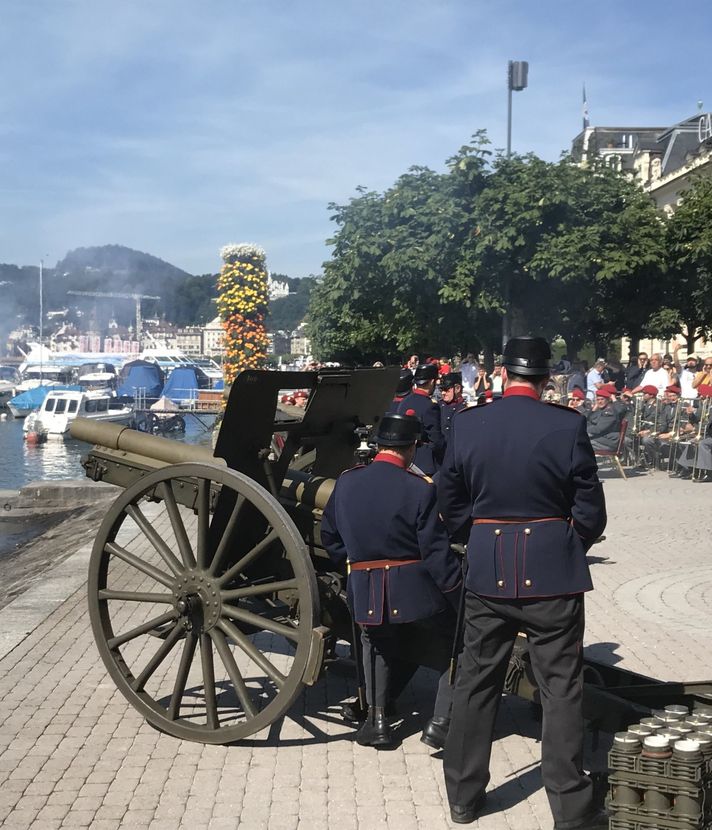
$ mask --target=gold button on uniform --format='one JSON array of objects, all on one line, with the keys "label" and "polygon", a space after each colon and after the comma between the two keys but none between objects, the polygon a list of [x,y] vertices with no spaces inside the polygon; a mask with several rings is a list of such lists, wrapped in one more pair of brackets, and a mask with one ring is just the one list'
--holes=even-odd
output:
[{"label": "gold button on uniform", "polygon": [[524,533],[526,535],[530,535],[531,533],[531,529],[529,528],[525,528]]},{"label": "gold button on uniform", "polygon": [[398,614],[398,610],[393,608],[392,613],[394,616]]},{"label": "gold button on uniform", "polygon": [[503,588],[504,586],[504,580],[498,580],[497,583],[498,588]]},{"label": "gold button on uniform", "polygon": [[529,579],[525,579],[524,583],[525,587],[531,587],[532,583],[533,582]]},{"label": "gold button on uniform", "polygon": [[386,565],[384,569],[387,571],[391,570],[390,569],[390,566],[388,565]]},{"label": "gold button on uniform", "polygon": [[501,535],[501,531],[498,527],[494,532],[496,536],[497,536]]},{"label": "gold button on uniform", "polygon": [[369,609],[368,611],[368,615],[370,616],[374,613],[372,609]]}]

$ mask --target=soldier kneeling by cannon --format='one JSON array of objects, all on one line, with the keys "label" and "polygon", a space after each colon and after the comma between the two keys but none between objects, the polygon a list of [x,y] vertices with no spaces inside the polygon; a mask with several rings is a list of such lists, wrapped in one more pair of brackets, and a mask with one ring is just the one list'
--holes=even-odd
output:
[{"label": "soldier kneeling by cannon", "polygon": [[[411,415],[387,415],[380,420],[376,436],[378,451],[372,464],[355,467],[341,475],[324,510],[320,536],[332,560],[340,566],[347,562],[349,603],[353,617],[360,629],[368,714],[356,737],[358,744],[380,748],[393,744],[388,717],[396,699],[419,666],[402,658],[406,642],[416,640],[423,626],[452,631],[461,578],[460,558],[451,550],[447,531],[438,513],[435,488],[430,479],[409,471],[422,430],[420,419]],[[430,747],[441,748],[448,733],[451,702],[451,689],[446,672],[441,675],[434,712],[421,737]]]}]

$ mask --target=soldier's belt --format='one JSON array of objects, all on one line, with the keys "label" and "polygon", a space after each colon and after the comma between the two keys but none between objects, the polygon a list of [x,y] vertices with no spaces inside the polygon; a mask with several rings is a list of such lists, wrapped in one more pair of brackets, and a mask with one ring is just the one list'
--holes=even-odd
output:
[{"label": "soldier's belt", "polygon": [[364,570],[369,571],[373,569],[381,569],[388,570],[392,567],[398,567],[417,563],[423,561],[419,559],[400,560],[383,559],[379,560],[375,560],[352,563],[348,563],[348,571],[360,571]]},{"label": "soldier's belt", "polygon": [[558,521],[569,521],[564,517],[545,517],[543,518],[534,518],[500,519],[488,518],[474,519],[472,522],[473,525],[488,524],[497,524],[501,525],[518,524],[527,524]]}]

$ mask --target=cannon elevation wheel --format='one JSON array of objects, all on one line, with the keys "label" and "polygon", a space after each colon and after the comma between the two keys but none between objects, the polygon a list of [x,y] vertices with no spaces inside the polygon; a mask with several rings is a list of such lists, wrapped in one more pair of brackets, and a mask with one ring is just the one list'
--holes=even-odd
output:
[{"label": "cannon elevation wheel", "polygon": [[150,473],[125,490],[110,509],[101,526],[93,548],[89,570],[88,593],[91,624],[102,660],[122,694],[156,727],[178,738],[217,744],[243,739],[280,719],[306,684],[314,681],[320,664],[319,607],[316,581],[304,542],[283,507],[264,489],[244,475],[217,465],[187,462]]}]

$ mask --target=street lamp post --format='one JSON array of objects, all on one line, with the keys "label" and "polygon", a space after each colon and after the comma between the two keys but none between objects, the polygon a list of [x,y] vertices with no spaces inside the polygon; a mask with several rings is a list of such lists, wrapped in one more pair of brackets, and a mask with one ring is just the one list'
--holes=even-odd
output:
[{"label": "street lamp post", "polygon": [[[524,90],[528,84],[528,61],[513,61],[509,60],[508,65],[508,78],[507,82],[508,92],[507,135],[507,158],[511,157],[512,109],[512,92]],[[502,352],[511,336],[510,325],[510,317],[509,308],[511,288],[509,275],[505,275],[504,292],[505,309],[502,319]]]},{"label": "street lamp post", "polygon": [[521,91],[528,86],[528,61],[509,61],[508,63],[508,108],[507,131],[507,158],[511,156],[512,107],[512,91]]}]

